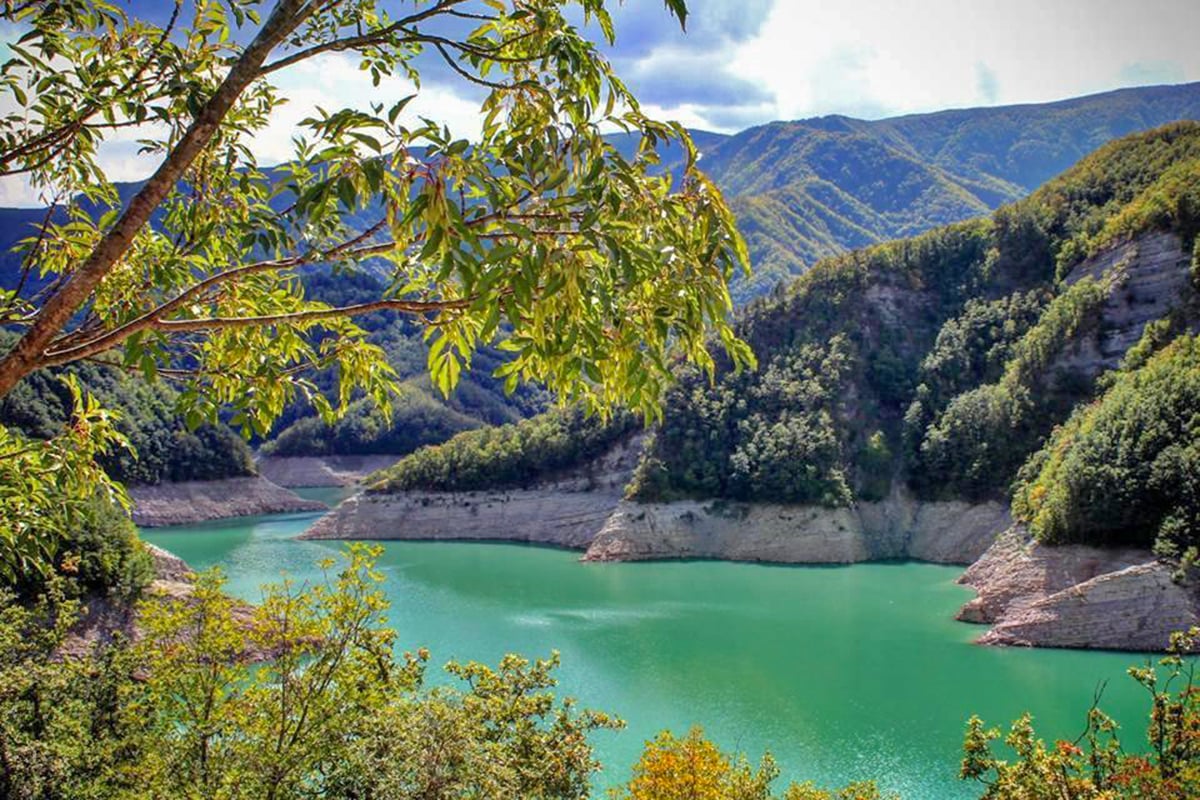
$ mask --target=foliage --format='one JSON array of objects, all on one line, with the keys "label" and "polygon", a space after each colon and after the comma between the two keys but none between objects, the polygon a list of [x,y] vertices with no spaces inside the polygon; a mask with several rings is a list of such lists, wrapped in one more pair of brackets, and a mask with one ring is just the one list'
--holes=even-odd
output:
[{"label": "foliage", "polygon": [[75,531],[86,527],[95,502],[116,503],[127,509],[128,500],[122,487],[111,479],[99,465],[98,458],[114,449],[128,447],[128,440],[117,430],[115,413],[102,409],[95,398],[83,392],[75,381],[67,380],[72,397],[72,417],[66,430],[56,437],[42,441],[29,439],[0,426],[0,577],[9,585],[48,574],[63,542]]},{"label": "foliage", "polygon": [[887,800],[873,782],[860,782],[832,792],[816,788],[810,783],[790,785],[781,796],[772,792],[772,785],[780,773],[772,755],[766,753],[756,769],[742,754],[732,758],[705,737],[701,728],[694,726],[684,738],[675,737],[670,731],[663,731],[654,740],[646,742],[642,755],[633,770],[633,776],[625,789],[613,793],[614,800],[776,800]]},{"label": "foliage", "polygon": [[175,410],[176,393],[164,383],[150,383],[139,376],[124,374],[115,368],[93,364],[81,364],[34,373],[0,401],[0,423],[30,438],[51,439],[60,434],[70,418],[73,403],[66,377],[76,380],[104,407],[115,411],[115,429],[125,437],[131,447],[112,449],[99,455],[99,463],[113,480],[136,484],[156,484],[166,481],[209,480],[253,474],[252,454],[243,439],[223,424],[204,424],[190,431]]},{"label": "foliage", "polygon": [[395,491],[419,489],[437,491],[469,491],[478,489],[527,487],[541,480],[559,476],[600,456],[636,429],[638,422],[631,414],[619,413],[606,420],[573,407],[560,409],[517,423],[462,433],[441,445],[422,448],[372,477],[369,491]]},{"label": "foliage", "polygon": [[[138,748],[121,710],[126,692],[137,687],[129,679],[133,664],[126,649],[113,649],[84,660],[54,658],[81,609],[78,602],[66,598],[60,581],[52,583],[35,603],[21,604],[6,590],[0,594],[0,796],[23,800],[101,800],[115,796],[113,774],[136,757]],[[127,796],[133,796],[133,787],[126,782]]]},{"label": "foliage", "polygon": [[[60,542],[53,566],[55,574],[64,579],[67,590],[85,597],[112,597],[123,602],[132,602],[153,579],[153,561],[125,509],[107,499],[96,497],[83,509],[78,523]],[[23,596],[44,590],[45,580],[39,576],[30,585],[28,577],[21,588]]]},{"label": "foliage", "polygon": [[[336,421],[325,420],[309,403],[298,401],[283,411],[261,452],[284,456],[369,453],[405,454],[424,444],[437,444],[464,430],[484,425],[514,422],[545,409],[545,392],[525,383],[510,393],[504,391],[504,383],[490,374],[504,362],[504,355],[490,347],[475,353],[472,370],[464,374],[448,398],[432,387],[427,370],[428,347],[424,340],[421,326],[406,316],[393,311],[380,311],[358,318],[370,343],[380,347],[399,380],[387,414],[363,397],[351,403]],[[341,306],[367,302],[387,289],[378,277],[368,272],[344,272],[334,277],[320,272],[303,275],[306,292],[315,299]],[[312,381],[331,402],[337,397],[337,374],[333,368],[312,375]]]},{"label": "foliage", "polygon": [[1013,346],[999,381],[984,384],[953,397],[940,417],[926,428],[916,467],[921,486],[954,496],[978,498],[1004,492],[1029,454],[1037,449],[1056,423],[1063,421],[1075,404],[1089,395],[1088,381],[1066,369],[1054,370],[1056,361],[1070,343],[1098,323],[1101,306],[1108,297],[1110,280],[1097,281],[1085,277],[1055,299],[1037,321]]},{"label": "foliage", "polygon": [[78,607],[53,595],[33,607],[0,602],[0,785],[6,797],[31,798],[346,798],[534,798],[573,800],[587,795],[590,776],[597,766],[586,738],[593,730],[619,726],[613,718],[553,699],[555,658],[531,663],[510,655],[495,670],[478,664],[448,666],[456,684],[432,689],[423,686],[427,653],[393,657],[394,634],[383,617],[386,609],[368,551],[354,548],[340,568],[312,586],[279,585],[266,589],[262,604],[250,610],[225,596],[219,575],[202,575],[190,598],[149,598],[141,610],[146,639],[135,645],[117,641],[110,649],[52,662]]},{"label": "foliage", "polygon": [[[392,379],[383,353],[351,318],[383,309],[406,313],[422,325],[430,342],[428,366],[439,389],[448,394],[478,347],[501,339],[509,358],[500,377],[542,381],[556,393],[604,410],[623,400],[654,414],[675,356],[707,366],[706,337],[715,333],[739,364],[753,360],[728,327],[728,279],[746,266],[745,249],[718,191],[695,167],[694,151],[683,128],[648,119],[593,43],[571,22],[578,10],[610,42],[615,34],[603,0],[556,0],[489,4],[465,31],[455,2],[401,6],[396,17],[378,2],[284,3],[270,6],[258,0],[177,8],[163,29],[107,4],[35,2],[6,8],[5,17],[24,28],[0,85],[17,110],[0,121],[0,165],[57,195],[64,208],[25,242],[27,273],[71,276],[44,297],[5,293],[5,321],[23,328],[21,341],[0,361],[0,396],[33,370],[119,349],[122,362],[149,375],[182,367],[188,372],[180,404],[195,417],[213,419],[221,406],[233,407],[232,422],[263,436],[271,419],[299,395],[327,414],[362,389],[382,404]],[[429,59],[442,59],[464,80],[485,89],[482,133],[475,141],[457,139],[434,122],[411,125],[406,97],[388,108],[324,110],[305,122],[291,161],[262,170],[246,145],[286,99],[270,84],[279,74],[332,51],[354,59],[374,83],[395,74],[416,84]],[[387,274],[387,289],[371,302],[341,307],[306,298],[298,269],[343,269],[371,261]],[[123,207],[98,158],[103,142],[117,128],[140,137],[161,166]],[[687,158],[678,173],[655,174],[657,145],[680,141]],[[337,402],[331,404],[302,370],[338,364]],[[627,159],[602,134],[610,126],[636,134],[639,145]],[[686,14],[681,0],[666,4],[681,21]],[[71,320],[86,305],[89,317]]]},{"label": "foliage", "polygon": [[970,720],[964,742],[961,776],[985,785],[984,800],[1029,800],[1033,798],[1067,798],[1071,800],[1172,800],[1200,795],[1200,692],[1194,682],[1194,666],[1179,654],[1193,649],[1196,631],[1173,637],[1173,652],[1154,666],[1130,668],[1129,675],[1147,691],[1152,703],[1147,731],[1149,752],[1127,752],[1122,748],[1115,722],[1094,706],[1088,714],[1085,732],[1075,741],[1057,741],[1052,748],[1037,738],[1029,714],[1014,723],[1004,742],[1016,754],[1016,761],[1001,760],[992,751],[991,742],[1001,736],[999,730],[987,729],[977,716]]},{"label": "foliage", "polygon": [[1195,561],[1200,550],[1200,445],[1200,417],[1200,340],[1183,335],[1139,366],[1122,372],[1097,402],[1079,409],[1051,438],[1026,469],[1013,501],[1014,512],[1042,542],[1058,543],[1083,541],[1153,547],[1163,555]]}]

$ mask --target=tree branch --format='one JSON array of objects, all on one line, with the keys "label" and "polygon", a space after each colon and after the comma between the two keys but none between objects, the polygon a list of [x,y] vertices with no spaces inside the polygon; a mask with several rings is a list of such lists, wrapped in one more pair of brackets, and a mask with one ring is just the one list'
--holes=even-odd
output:
[{"label": "tree branch", "polygon": [[462,4],[466,0],[442,0],[429,9],[410,15],[374,32],[335,40],[308,48],[277,60],[262,67],[259,74],[266,75],[326,52],[333,52],[379,44],[393,34],[399,32],[406,26],[412,25],[437,15],[449,12],[453,6]]},{"label": "tree branch", "polygon": [[279,0],[265,24],[231,69],[218,89],[203,106],[173,149],[79,268],[45,303],[34,322],[17,343],[0,361],[0,397],[4,397],[24,377],[42,365],[47,346],[86,302],[98,285],[128,251],[138,233],[146,225],[154,211],[178,183],[187,169],[215,136],[222,122],[247,87],[258,78],[261,66],[271,51],[302,23],[311,9],[305,10],[303,0]]}]

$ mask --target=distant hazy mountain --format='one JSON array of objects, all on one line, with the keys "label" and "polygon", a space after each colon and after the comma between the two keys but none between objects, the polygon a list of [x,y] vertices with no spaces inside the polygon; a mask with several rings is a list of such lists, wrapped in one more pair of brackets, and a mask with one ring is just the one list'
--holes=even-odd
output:
[{"label": "distant hazy mountain", "polygon": [[870,121],[834,116],[791,122],[775,122],[723,138],[704,133],[702,164],[731,200],[750,246],[755,275],[735,288],[735,297],[742,301],[765,293],[787,276],[799,274],[823,257],[865,245],[913,235],[940,225],[979,215],[1024,196],[1108,141],[1177,120],[1200,119],[1200,83],[1128,89],[1053,103],[956,110]]}]

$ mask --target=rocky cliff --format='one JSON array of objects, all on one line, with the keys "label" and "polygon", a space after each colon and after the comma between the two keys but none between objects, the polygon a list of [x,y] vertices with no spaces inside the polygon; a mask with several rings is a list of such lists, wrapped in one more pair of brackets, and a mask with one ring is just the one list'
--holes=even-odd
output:
[{"label": "rocky cliff", "polygon": [[1007,507],[997,503],[973,504],[958,502],[921,503],[900,492],[884,501],[837,509],[809,506],[686,501],[656,504],[623,503],[610,515],[584,555],[587,561],[638,560],[672,558],[703,558],[788,563],[839,563],[908,558],[947,564],[969,564],[981,555],[1009,522]]},{"label": "rocky cliff", "polygon": [[1080,264],[1065,279],[1069,285],[1088,277],[1099,279],[1111,272],[1119,276],[1102,309],[1100,322],[1078,340],[1054,363],[1051,372],[1062,369],[1073,370],[1092,377],[1118,366],[1126,352],[1138,342],[1147,324],[1163,317],[1195,294],[1190,277],[1190,256],[1179,236],[1169,232],[1158,232],[1143,235],[1118,245]]},{"label": "rocky cliff", "polygon": [[341,487],[355,485],[374,472],[392,465],[402,456],[396,455],[331,455],[327,456],[299,456],[293,457],[265,456],[258,459],[257,464],[260,474],[277,485],[289,488],[316,487]]},{"label": "rocky cliff", "polygon": [[789,563],[849,563],[869,560],[911,558],[942,563],[967,564],[979,557],[1010,522],[1006,508],[1000,504],[920,503],[900,494],[881,502],[840,509],[803,506],[686,501],[660,504],[644,504],[621,500],[620,482],[612,481],[590,489],[569,482],[522,490],[456,493],[415,492],[362,494],[347,500],[304,533],[304,538],[337,539],[414,539],[503,540],[539,543],[585,550],[584,561],[702,558]]},{"label": "rocky cliff", "polygon": [[992,626],[978,641],[987,644],[1133,650],[1162,650],[1168,645],[1170,634],[1200,624],[1200,592],[1194,584],[1172,581],[1172,568],[1156,559],[1149,551],[1130,549],[1102,549],[1077,545],[1049,547],[1036,543],[1021,526],[1015,526],[1001,535],[982,557],[965,572],[960,582],[974,589],[979,595],[961,608],[958,619]]},{"label": "rocky cliff", "polygon": [[319,502],[303,499],[291,491],[275,484],[261,476],[254,476],[211,481],[197,481],[130,487],[129,492],[134,503],[133,519],[136,524],[145,527],[192,524],[216,519],[264,514],[326,510],[326,506]]}]

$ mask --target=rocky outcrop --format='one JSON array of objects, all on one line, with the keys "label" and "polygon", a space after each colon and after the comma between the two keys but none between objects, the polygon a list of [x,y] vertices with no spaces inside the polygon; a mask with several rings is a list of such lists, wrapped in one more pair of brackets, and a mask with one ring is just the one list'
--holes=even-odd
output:
[{"label": "rocky outcrop", "polygon": [[134,504],[133,519],[136,524],[146,527],[192,524],[223,518],[278,513],[324,510],[328,507],[319,502],[303,499],[291,491],[279,486],[260,476],[253,476],[210,481],[195,481],[130,487],[129,492]]},{"label": "rocky outcrop", "polygon": [[343,501],[334,511],[317,521],[301,538],[314,539],[447,540],[497,540],[544,544],[584,550],[619,503],[641,451],[642,435],[637,434],[619,443],[583,469],[577,469],[531,488],[462,492],[366,492]]},{"label": "rocky outcrop", "polygon": [[898,492],[888,500],[839,509],[721,501],[686,501],[658,504],[621,503],[589,546],[584,560],[595,561],[700,558],[787,563],[839,563],[908,558],[951,564],[969,564],[987,549],[996,533],[1009,525],[1008,510],[1000,504],[922,503]]},{"label": "rocky outcrop", "polygon": [[343,501],[334,511],[318,520],[301,538],[312,539],[498,540],[545,544],[577,549],[585,549],[621,499],[618,491],[567,491],[551,488],[525,490],[459,493],[409,492],[390,494],[363,493]]},{"label": "rocky outcrop", "polygon": [[[153,560],[154,578],[137,599],[125,597],[92,595],[83,599],[82,616],[69,632],[55,654],[61,658],[81,657],[119,641],[127,643],[140,641],[144,632],[138,623],[139,604],[159,602],[193,602],[196,575],[183,560],[171,553],[148,543],[143,543]],[[253,625],[255,606],[236,600],[230,610],[234,621],[247,630]],[[252,644],[252,637],[246,637],[239,657],[251,662],[263,661],[272,656],[272,652]]]},{"label": "rocky outcrop", "polygon": [[[127,598],[94,595],[83,599],[83,615],[68,634],[58,652],[62,656],[82,656],[100,646],[111,644],[116,640],[134,641],[140,636],[136,623],[136,604]],[[154,578],[145,591],[146,597],[185,598],[192,595],[193,572],[183,560],[165,550],[143,542],[153,561]]]},{"label": "rocky outcrop", "polygon": [[1143,235],[1118,245],[1080,264],[1065,278],[1068,285],[1088,277],[1099,279],[1111,273],[1117,278],[1103,306],[1098,324],[1077,340],[1052,365],[1051,372],[1063,370],[1093,377],[1118,366],[1126,352],[1139,341],[1147,324],[1164,317],[1174,308],[1194,297],[1190,274],[1190,256],[1178,235],[1166,231]]},{"label": "rocky outcrop", "polygon": [[1150,551],[1131,549],[1102,549],[1077,545],[1049,547],[1034,542],[1022,527],[1015,526],[1001,535],[983,557],[965,572],[960,582],[975,589],[979,595],[960,610],[958,619],[993,626],[978,641],[989,644],[1130,650],[1162,650],[1167,646],[1171,633],[1200,624],[1200,593],[1194,585],[1173,582],[1171,566],[1158,562]]},{"label": "rocky outcrop", "polygon": [[397,455],[331,455],[327,456],[299,456],[295,457],[265,456],[258,459],[257,464],[260,474],[277,485],[289,488],[318,487],[343,487],[357,484],[374,472],[392,465],[403,456]]}]

